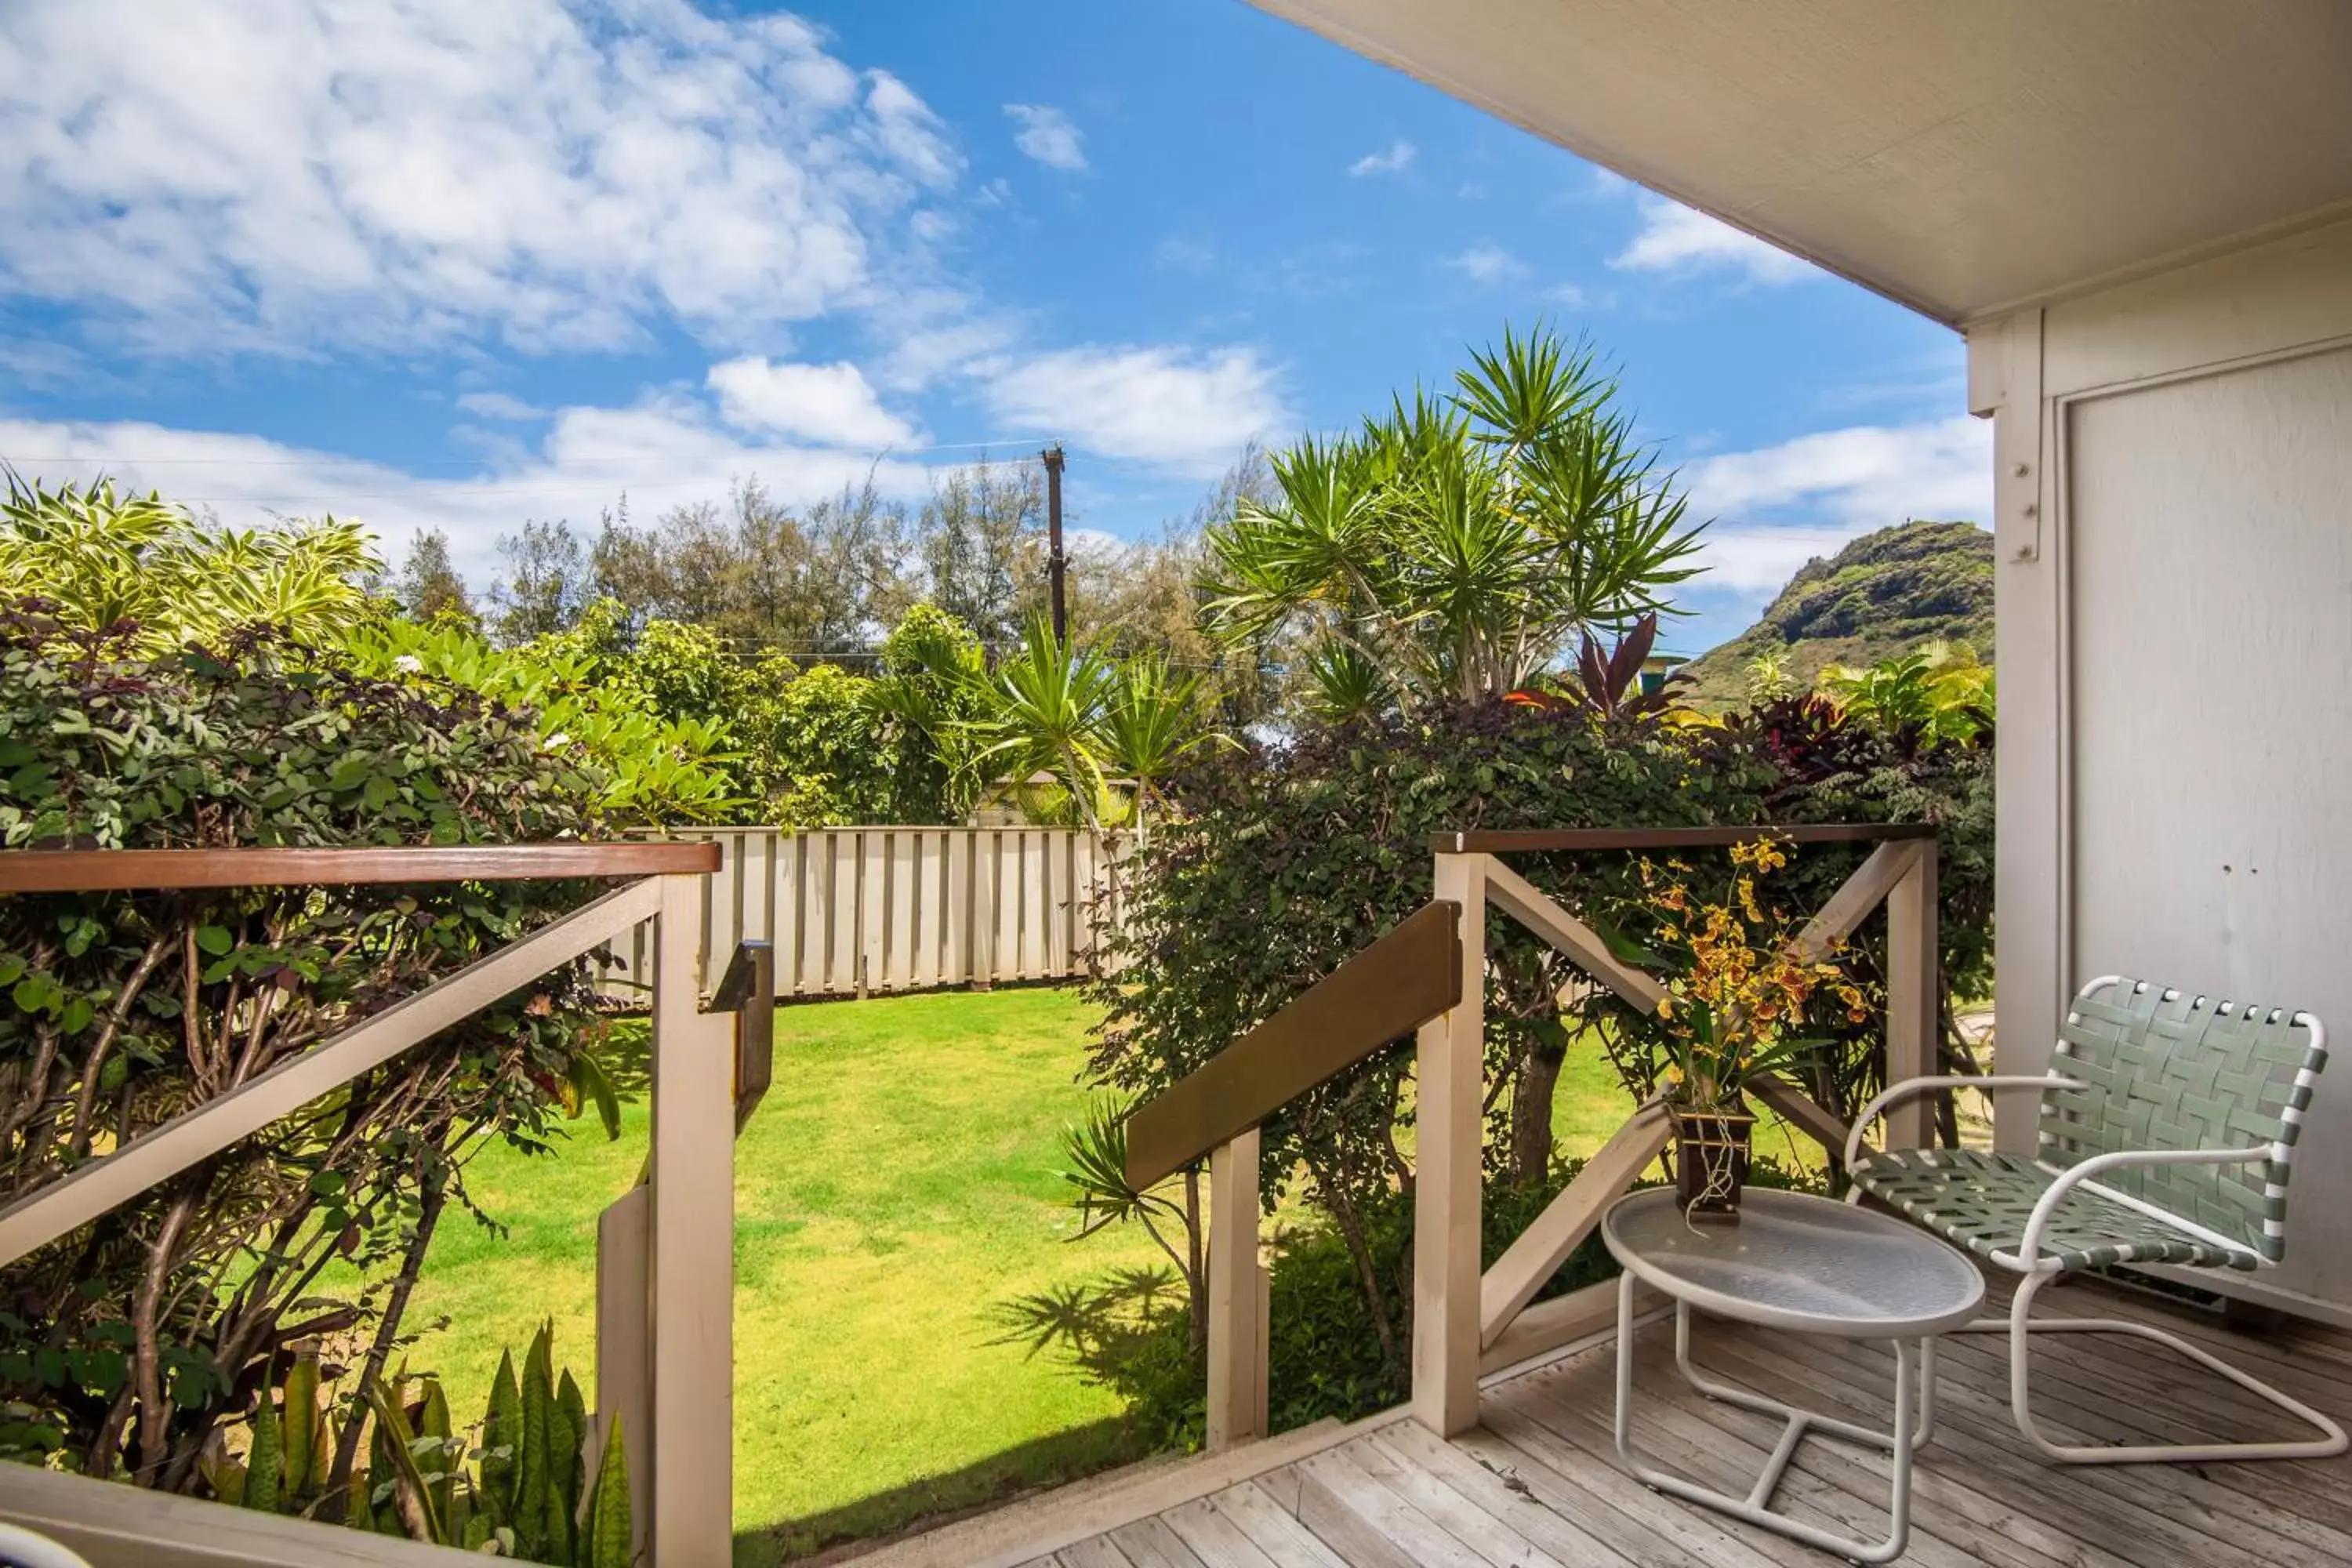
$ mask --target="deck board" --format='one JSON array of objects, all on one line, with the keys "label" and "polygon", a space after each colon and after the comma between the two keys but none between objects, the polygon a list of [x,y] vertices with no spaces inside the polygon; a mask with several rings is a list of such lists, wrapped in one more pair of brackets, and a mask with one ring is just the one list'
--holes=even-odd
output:
[{"label": "deck board", "polygon": [[[1614,1347],[1602,1344],[1486,1388],[1481,1429],[1448,1443],[1408,1421],[1386,1426],[1057,1552],[1066,1568],[1818,1568],[1835,1560],[1790,1541],[1654,1493],[1617,1469],[1611,1430]],[[1910,1563],[1929,1568],[2325,1568],[2352,1564],[2352,1461],[2052,1468],[2025,1447],[2009,1420],[2005,1338],[1971,1334],[1945,1341],[1936,1437],[1918,1458]],[[2288,1435],[2294,1424],[2231,1385],[2141,1341],[2065,1335],[2036,1342],[2035,1415],[2061,1440],[2091,1442],[2244,1439]],[[1703,1321],[1694,1343],[1700,1366],[1771,1396],[1881,1426],[1891,1418],[1892,1357],[1884,1348]],[[2036,1310],[2162,1323],[2340,1417],[2352,1411],[2352,1333],[2294,1323],[2257,1337],[2156,1298],[2078,1284],[2045,1293]],[[1704,1400],[1675,1374],[1670,1331],[1650,1328],[1637,1350],[1637,1434],[1654,1458],[1711,1485],[1744,1488],[1778,1436],[1778,1421]],[[1879,1452],[1814,1439],[1801,1448],[1776,1506],[1824,1528],[1868,1535],[1884,1530],[1887,1458]],[[1994,1278],[1988,1307],[2006,1299],[2007,1280]]]}]

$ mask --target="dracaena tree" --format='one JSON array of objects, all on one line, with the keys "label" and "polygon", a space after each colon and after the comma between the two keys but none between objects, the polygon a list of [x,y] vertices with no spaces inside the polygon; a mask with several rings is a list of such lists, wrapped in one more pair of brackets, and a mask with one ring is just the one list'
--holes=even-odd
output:
[{"label": "dracaena tree", "polygon": [[1617,380],[1593,347],[1539,328],[1524,337],[1507,330],[1500,347],[1475,353],[1446,395],[1417,392],[1349,436],[1306,438],[1274,459],[1276,500],[1240,499],[1230,520],[1210,529],[1211,626],[1235,640],[1281,629],[1306,636],[1309,708],[1342,713],[1390,700],[1407,711],[1501,696],[1526,685],[1581,635],[1620,636],[1646,614],[1670,612],[1665,595],[1698,570],[1694,558],[1701,528],[1620,402]]}]

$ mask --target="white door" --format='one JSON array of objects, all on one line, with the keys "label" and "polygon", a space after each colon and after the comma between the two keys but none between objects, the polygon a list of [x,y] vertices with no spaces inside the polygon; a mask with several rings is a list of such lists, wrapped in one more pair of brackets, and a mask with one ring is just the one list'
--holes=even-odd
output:
[{"label": "white door", "polygon": [[2309,1009],[2332,1028],[2336,1051],[2294,1166],[2286,1265],[2261,1281],[2299,1294],[2352,1305],[2352,350],[2335,351],[2075,403],[2067,432],[2073,961],[2074,979],[2117,972],[2230,998]]}]

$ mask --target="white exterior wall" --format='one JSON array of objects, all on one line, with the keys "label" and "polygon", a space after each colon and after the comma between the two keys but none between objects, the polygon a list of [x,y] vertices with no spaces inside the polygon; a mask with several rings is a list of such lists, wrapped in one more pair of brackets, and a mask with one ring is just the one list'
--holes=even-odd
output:
[{"label": "white exterior wall", "polygon": [[[1971,409],[1995,418],[1998,658],[2000,675],[1998,1009],[2000,1070],[2033,1073],[2045,1067],[2064,999],[2083,978],[2117,971],[2234,998],[2309,1009],[2332,1026],[2336,1049],[2294,1164],[2286,1264],[2275,1271],[2198,1281],[2352,1323],[2352,221],[2054,305],[1975,324],[1969,332]],[[2003,1146],[2031,1147],[2031,1108],[2021,1101],[2003,1110]]]}]

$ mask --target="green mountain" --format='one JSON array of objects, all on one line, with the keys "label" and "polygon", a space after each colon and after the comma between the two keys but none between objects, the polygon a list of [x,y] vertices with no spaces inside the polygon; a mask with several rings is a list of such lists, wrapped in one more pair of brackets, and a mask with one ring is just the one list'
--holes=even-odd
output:
[{"label": "green mountain", "polygon": [[1972,522],[1916,521],[1878,531],[1853,541],[1832,558],[1811,560],[1785,586],[1753,627],[1685,667],[1693,681],[1686,699],[1702,710],[1719,710],[1745,700],[1749,661],[1768,652],[1780,654],[1795,689],[1809,689],[1827,664],[1867,665],[1937,637],[1968,644],[1983,662],[1992,662],[1994,615],[1993,538]]}]

